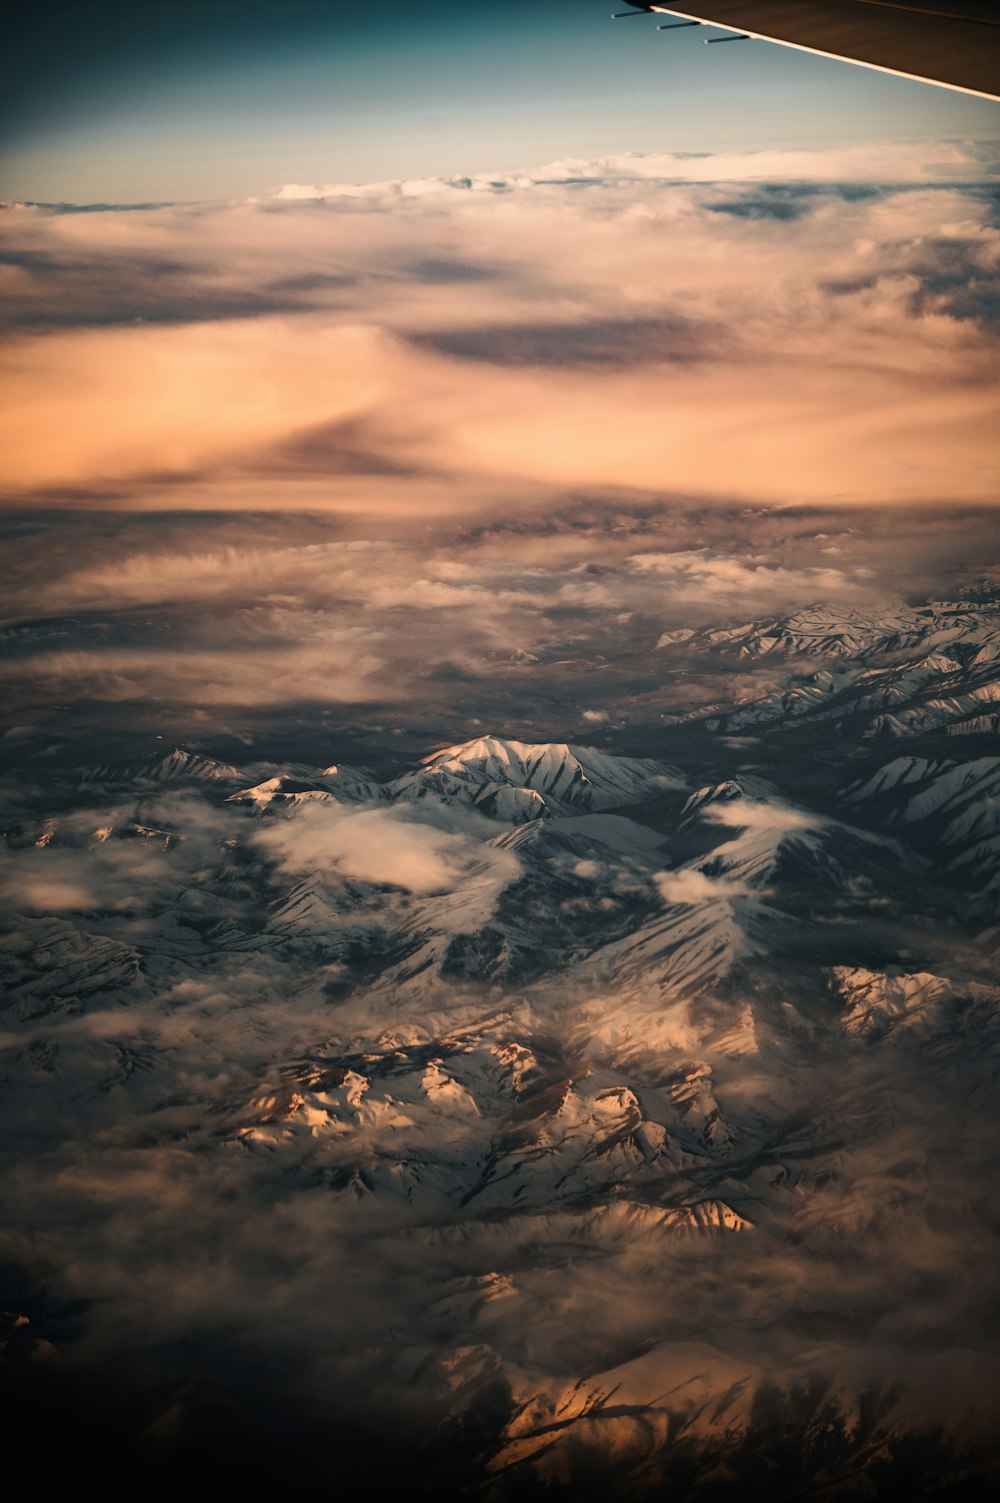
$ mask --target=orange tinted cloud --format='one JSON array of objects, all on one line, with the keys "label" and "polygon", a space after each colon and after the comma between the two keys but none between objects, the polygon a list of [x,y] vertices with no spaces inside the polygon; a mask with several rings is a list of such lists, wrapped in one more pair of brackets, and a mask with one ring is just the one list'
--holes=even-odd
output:
[{"label": "orange tinted cloud", "polygon": [[[2,483],[14,495],[77,487],[161,505],[328,509],[400,516],[533,505],[558,491],[583,485],[750,501],[993,501],[998,463],[990,425],[1000,395],[991,334],[982,322],[995,292],[1000,237],[980,199],[958,188],[845,195],[818,182],[748,183],[680,184],[658,180],[663,165],[634,158],[631,174],[579,186],[526,178],[480,192],[431,183],[419,195],[378,187],[326,205],[302,201],[123,214],[10,213],[7,236],[25,318],[47,321],[10,341],[0,376]],[[938,176],[948,150],[926,148],[927,178]],[[816,158],[815,179],[852,166]],[[870,182],[869,160],[853,169]]]}]

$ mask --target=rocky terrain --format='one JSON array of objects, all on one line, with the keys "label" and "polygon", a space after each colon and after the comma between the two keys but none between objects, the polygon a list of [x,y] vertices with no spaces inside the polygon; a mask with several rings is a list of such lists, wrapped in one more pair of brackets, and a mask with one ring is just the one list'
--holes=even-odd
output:
[{"label": "rocky terrain", "polygon": [[[297,1435],[284,1484],[310,1490],[334,1436],[350,1487],[417,1459],[457,1494],[495,1499],[605,1495],[612,1467],[618,1497],[980,1496],[990,1476],[1000,1350],[989,1288],[996,1209],[989,1192],[1000,1040],[996,714],[999,619],[996,598],[874,614],[811,611],[741,626],[664,635],[660,654],[787,657],[802,680],[776,697],[679,716],[621,746],[526,742],[498,732],[436,750],[390,778],[360,765],[257,762],[239,767],[183,747],[123,765],[64,766],[13,800],[6,828],[3,1026],[4,1198],[17,1256],[4,1271],[5,1353],[22,1402],[52,1403],[110,1370],[120,1374],[74,1442],[95,1445],[111,1424],[134,1464],[180,1480],[211,1451],[254,1468],[254,1437],[282,1422]],[[235,1343],[236,1310],[256,1312]]]}]

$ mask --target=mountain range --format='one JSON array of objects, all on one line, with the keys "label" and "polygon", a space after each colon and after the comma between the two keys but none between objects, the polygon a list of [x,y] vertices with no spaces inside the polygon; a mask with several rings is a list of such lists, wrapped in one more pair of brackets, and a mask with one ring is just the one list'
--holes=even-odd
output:
[{"label": "mountain range", "polygon": [[[898,1477],[919,1453],[938,1497],[982,1496],[999,1367],[994,1314],[979,1298],[992,1266],[994,1213],[987,1190],[1000,1056],[999,755],[992,752],[1000,693],[1000,613],[993,597],[873,613],[818,608],[740,626],[666,633],[657,650],[670,660],[781,658],[800,679],[774,696],[682,714],[636,736],[636,755],[609,734],[600,747],[486,735],[437,749],[388,778],[360,765],[256,762],[238,767],[192,746],[127,763],[66,769],[20,799],[5,832],[4,1087],[22,1142],[3,1153],[9,1205],[46,1250],[63,1306],[20,1272],[6,1295],[10,1360],[74,1351],[57,1318],[68,1300],[94,1301],[81,1331],[131,1329],[122,1361],[143,1385],[142,1344],[182,1340],[156,1313],[155,1287],[186,1288],[183,1342],[218,1341],[220,1299],[197,1247],[181,1249],[160,1213],[143,1209],[132,1249],[119,1242],[136,1207],[187,1195],[217,1256],[255,1291],[262,1328],[295,1370],[294,1392],[376,1393],[414,1445],[451,1446],[458,1490],[489,1499],[597,1495],[613,1462],[616,1496],[722,1496],[767,1497],[767,1466],[796,1435],[804,1493],[876,1496],[886,1465]],[[71,1204],[97,1199],[107,1216],[68,1260],[57,1196],[39,1209],[33,1185],[13,1168],[30,1149]],[[179,1456],[211,1407],[199,1380],[175,1365],[165,1402]],[[165,1446],[151,1402],[130,1422],[132,1447]],[[379,1321],[330,1312],[316,1292],[326,1278]],[[288,1308],[273,1305],[270,1278],[278,1267],[295,1295]],[[84,1175],[81,1136],[95,1157]]]}]

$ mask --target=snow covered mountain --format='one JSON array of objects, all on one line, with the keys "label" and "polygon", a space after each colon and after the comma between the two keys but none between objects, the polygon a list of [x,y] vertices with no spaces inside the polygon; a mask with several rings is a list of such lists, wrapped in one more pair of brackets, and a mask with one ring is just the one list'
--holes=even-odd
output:
[{"label": "snow covered mountain", "polygon": [[1000,729],[1000,599],[995,594],[977,602],[934,602],[919,608],[902,607],[873,612],[818,605],[789,616],[696,632],[686,629],[661,635],[657,648],[675,652],[731,655],[738,662],[780,661],[788,666],[788,687],[735,704],[718,704],[695,713],[709,730],[730,734],[751,731],[782,731],[829,722],[835,733],[871,737],[903,737],[934,733],[951,735],[994,734]]},{"label": "snow covered mountain", "polygon": [[[976,1294],[992,1256],[986,1183],[1000,1054],[998,934],[1000,756],[914,755],[879,760],[860,710],[852,741],[812,741],[808,758],[722,742],[716,758],[678,725],[656,733],[671,759],[487,736],[444,748],[388,780],[348,764],[256,763],[242,770],[192,751],[64,775],[10,823],[2,873],[10,922],[1,942],[4,1101],[68,1194],[102,1206],[74,1243],[70,1294],[100,1295],[116,1321],[163,1344],[158,1291],[181,1279],[197,1343],[217,1332],[217,1247],[260,1311],[265,1350],[279,1328],[297,1407],[312,1414],[316,1394],[384,1393],[414,1449],[439,1444],[502,1503],[608,1462],[637,1490],[676,1463],[707,1485],[722,1462],[739,1476],[790,1427],[807,1391],[844,1474],[939,1428],[941,1383],[961,1397],[961,1428],[947,1432],[956,1457],[988,1428],[998,1360]],[[927,619],[918,612],[828,624],[809,612],[768,628],[783,654],[836,656],[830,687],[800,692],[822,714],[840,694],[883,714],[888,673],[907,674],[906,693],[971,665],[986,644],[962,637],[928,651]],[[9,1296],[13,1352],[60,1348],[42,1302]],[[40,1215],[11,1141],[0,1162],[11,1220]],[[213,1399],[179,1380],[175,1433],[204,1424]],[[204,1246],[177,1242],[169,1208],[180,1197],[203,1229]],[[137,1196],[149,1212],[127,1278],[120,1271]],[[853,1420],[875,1370],[885,1377],[877,1418]],[[39,1223],[53,1260],[61,1247],[61,1210]],[[928,1247],[938,1267],[962,1269],[960,1285],[927,1281]],[[916,651],[920,665],[872,661]],[[330,1281],[353,1296],[330,1304]],[[141,1336],[133,1382],[144,1384]]]},{"label": "snow covered mountain", "polygon": [[136,764],[106,765],[83,768],[80,773],[80,786],[108,787],[142,785],[173,785],[178,783],[203,781],[221,783],[238,781],[240,772],[231,765],[177,747],[159,757]]},{"label": "snow covered mountain", "polygon": [[681,641],[690,646],[735,648],[741,657],[750,658],[774,654],[846,659],[862,663],[906,655],[917,649],[924,653],[942,652],[960,643],[996,657],[1000,649],[1000,601],[992,597],[983,602],[932,602],[920,607],[892,606],[882,610],[863,610],[823,602],[785,616],[731,626],[663,633],[656,647],[666,648]]},{"label": "snow covered mountain", "polygon": [[643,801],[655,791],[675,791],[686,786],[683,776],[675,769],[653,760],[609,756],[593,749],[559,744],[536,745],[488,736],[440,751],[425,759],[420,769],[395,780],[389,787],[392,797],[419,800],[432,795],[448,802],[468,803],[490,817],[517,822],[577,811],[597,812]]},{"label": "snow covered mountain", "polygon": [[844,789],[842,803],[865,813],[884,827],[903,830],[937,856],[947,874],[964,886],[970,886],[985,894],[1000,886],[1000,757],[986,756],[962,762],[911,757],[895,758],[871,776]]},{"label": "snow covered mountain", "polygon": [[288,807],[313,799],[329,799],[339,802],[356,802],[380,797],[379,786],[373,775],[364,770],[342,765],[335,765],[318,771],[301,767],[289,767],[253,785],[229,795],[229,801],[245,805],[262,813],[270,809]]}]

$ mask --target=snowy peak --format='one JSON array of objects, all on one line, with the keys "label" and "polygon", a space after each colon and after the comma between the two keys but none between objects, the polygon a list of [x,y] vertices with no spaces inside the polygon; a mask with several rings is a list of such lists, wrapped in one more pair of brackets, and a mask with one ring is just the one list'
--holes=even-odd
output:
[{"label": "snowy peak", "polygon": [[[751,657],[773,654],[791,654],[862,660],[871,657],[890,657],[920,648],[925,652],[938,651],[949,644],[966,642],[980,644],[996,640],[1000,633],[996,607],[942,602],[915,608],[904,606],[886,609],[860,609],[822,602],[782,617],[704,632],[701,636],[707,645],[738,645],[740,656]],[[661,645],[670,645],[669,638],[661,638]]]},{"label": "snowy peak", "polygon": [[[940,732],[951,735],[994,734],[1000,729],[1000,593],[981,601],[933,602],[917,607],[903,605],[867,610],[820,603],[783,617],[694,632],[687,628],[662,635],[657,647],[735,656],[739,659],[779,659],[788,678],[782,687],[761,698],[719,704],[680,719],[702,719],[706,729],[732,734],[762,728],[783,731],[799,724],[832,721],[836,730],[868,737],[898,737]],[[802,675],[802,659],[819,665],[807,678]]]},{"label": "snowy peak", "polygon": [[667,765],[654,760],[619,757],[590,748],[560,743],[530,743],[487,736],[442,750],[424,759],[421,768],[396,780],[389,788],[394,796],[415,800],[432,794],[451,802],[467,802],[498,819],[520,822],[549,815],[606,810],[644,800],[664,791],[682,789],[685,785],[682,775]]},{"label": "snowy peak", "polygon": [[799,894],[811,891],[818,880],[828,895],[850,888],[857,877],[867,876],[871,868],[897,864],[904,858],[895,842],[790,802],[764,779],[742,773],[739,778],[697,790],[687,802],[678,828],[710,840],[713,828],[718,835],[706,852],[656,877],[660,894],[666,904],[698,905],[711,902],[767,899],[797,907]]},{"label": "snowy peak", "polygon": [[943,976],[924,971],[910,972],[895,965],[876,971],[863,967],[838,966],[832,970],[832,986],[843,1007],[841,1022],[846,1032],[879,1040],[901,1026],[929,1028],[951,1013],[950,1024],[954,1027],[956,1013],[979,1004],[995,1009],[999,989],[964,977]]},{"label": "snowy peak", "polygon": [[251,807],[262,813],[274,809],[287,809],[307,801],[320,800],[356,803],[380,798],[380,790],[368,775],[359,769],[335,765],[318,772],[287,765],[282,771],[230,796],[228,801]]},{"label": "snowy peak", "polygon": [[[686,816],[710,805],[725,804],[748,800],[761,802],[778,799],[777,790],[765,780],[748,774],[741,774],[738,779],[729,779],[717,785],[707,785],[696,790],[687,800],[682,813]],[[733,823],[739,822],[734,818]]]},{"label": "snowy peak", "polygon": [[239,782],[243,776],[236,767],[181,748],[175,748],[158,758],[154,758],[142,764],[104,765],[84,769],[80,777],[81,785],[122,786],[138,783],[170,785],[182,782]]},{"label": "snowy peak", "polygon": [[738,881],[753,887],[763,886],[772,877],[782,849],[790,843],[818,851],[826,832],[828,821],[782,799],[763,779],[743,775],[740,780],[728,780],[721,784],[700,789],[689,799],[684,811],[685,822],[697,821],[716,826],[727,835],[725,841],[714,849],[708,859],[696,864],[699,869],[732,883]]},{"label": "snowy peak", "polygon": [[987,756],[960,763],[948,760],[907,757],[895,758],[864,780],[850,785],[841,794],[842,801],[886,827],[904,827],[946,860],[948,872],[964,883],[978,887],[984,892],[1000,886],[1000,758]]},{"label": "snowy peak", "polygon": [[891,761],[866,780],[848,787],[842,795],[844,802],[855,805],[876,804],[885,823],[916,824],[936,819],[946,822],[940,838],[950,844],[972,837],[1000,834],[1000,757],[981,757],[961,764],[946,760],[903,757]]},{"label": "snowy peak", "polygon": [[327,787],[317,781],[306,780],[288,776],[276,776],[229,796],[228,802],[244,804],[262,811],[273,806],[287,806],[315,799],[331,799],[335,797]]}]

